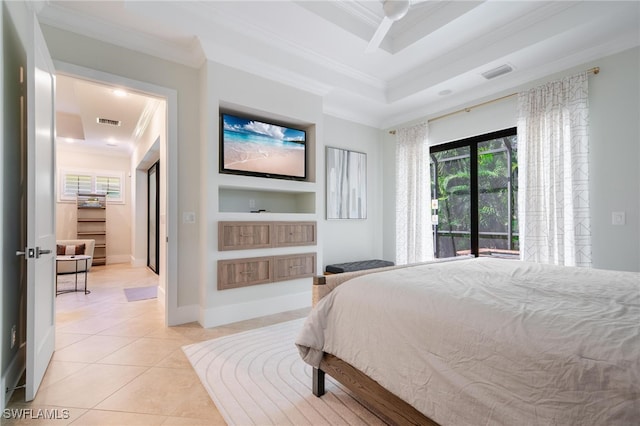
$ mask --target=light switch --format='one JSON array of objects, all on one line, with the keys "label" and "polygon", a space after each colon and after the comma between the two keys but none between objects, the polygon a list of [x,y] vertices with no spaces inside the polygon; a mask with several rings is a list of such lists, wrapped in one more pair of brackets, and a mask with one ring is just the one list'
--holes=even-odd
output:
[{"label": "light switch", "polygon": [[196,217],[195,212],[183,212],[183,223],[187,224],[191,224],[195,223],[196,219]]},{"label": "light switch", "polygon": [[625,225],[626,223],[626,217],[625,212],[612,212],[612,225]]}]

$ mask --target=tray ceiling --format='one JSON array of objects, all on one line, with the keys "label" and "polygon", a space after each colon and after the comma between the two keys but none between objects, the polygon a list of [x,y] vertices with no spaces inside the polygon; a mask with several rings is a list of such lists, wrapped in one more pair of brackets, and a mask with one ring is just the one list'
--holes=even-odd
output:
[{"label": "tray ceiling", "polygon": [[[222,63],[321,95],[326,113],[381,128],[458,108],[474,101],[507,91],[519,85],[640,44],[640,3],[635,1],[413,1],[405,17],[393,23],[378,49],[367,54],[366,47],[385,15],[381,1],[90,1],[45,1],[38,14],[40,22],[197,68],[206,60]],[[505,64],[513,70],[492,80],[481,75]]]}]

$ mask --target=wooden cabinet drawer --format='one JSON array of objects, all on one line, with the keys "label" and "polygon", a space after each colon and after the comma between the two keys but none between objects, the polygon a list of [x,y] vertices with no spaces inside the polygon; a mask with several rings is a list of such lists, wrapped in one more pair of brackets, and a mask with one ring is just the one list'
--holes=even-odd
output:
[{"label": "wooden cabinet drawer", "polygon": [[272,246],[271,229],[270,223],[266,222],[219,222],[219,233],[218,237],[219,247],[219,251],[236,250],[262,248],[267,248]]},{"label": "wooden cabinet drawer", "polygon": [[242,259],[222,260],[218,261],[218,290],[228,289],[254,285],[267,283],[273,281],[273,257],[263,257],[261,258],[252,258]]},{"label": "wooden cabinet drawer", "polygon": [[316,268],[316,257],[315,253],[307,253],[303,254],[279,256],[274,257],[274,280],[278,281],[308,277],[314,276]]},{"label": "wooden cabinet drawer", "polygon": [[220,251],[253,249],[296,246],[317,245],[317,226],[316,222],[243,222],[224,222],[220,221],[218,228],[218,250]]},{"label": "wooden cabinet drawer", "polygon": [[316,222],[275,222],[273,227],[274,229],[274,246],[279,247],[286,246],[316,245]]}]

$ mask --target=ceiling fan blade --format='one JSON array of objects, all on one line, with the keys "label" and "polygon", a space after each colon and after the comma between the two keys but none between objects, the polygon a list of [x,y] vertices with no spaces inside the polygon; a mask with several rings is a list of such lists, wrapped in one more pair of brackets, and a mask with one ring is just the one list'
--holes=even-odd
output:
[{"label": "ceiling fan blade", "polygon": [[393,20],[385,16],[381,22],[369,43],[365,51],[366,53],[370,53],[376,51],[379,47],[382,41],[390,29],[392,24],[393,24]]}]

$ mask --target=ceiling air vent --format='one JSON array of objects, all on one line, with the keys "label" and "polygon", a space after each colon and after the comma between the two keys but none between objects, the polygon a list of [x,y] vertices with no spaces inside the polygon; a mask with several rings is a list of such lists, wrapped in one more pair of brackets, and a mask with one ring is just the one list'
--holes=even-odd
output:
[{"label": "ceiling air vent", "polygon": [[104,124],[114,126],[120,126],[122,121],[103,118],[98,117],[97,119],[97,123],[102,124]]},{"label": "ceiling air vent", "polygon": [[504,65],[498,67],[487,71],[482,73],[481,75],[485,78],[489,80],[513,71],[513,67],[508,64],[504,64]]}]

